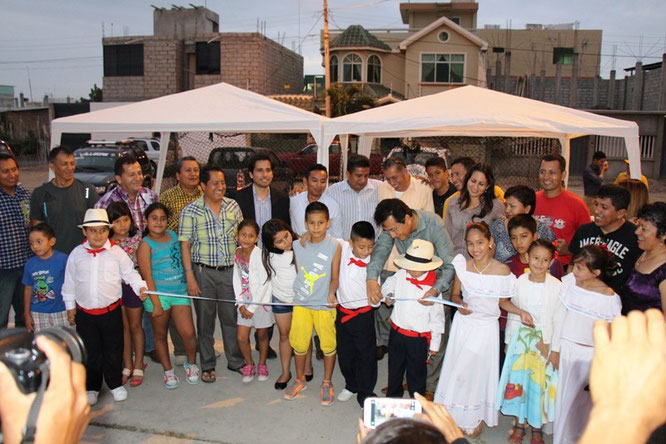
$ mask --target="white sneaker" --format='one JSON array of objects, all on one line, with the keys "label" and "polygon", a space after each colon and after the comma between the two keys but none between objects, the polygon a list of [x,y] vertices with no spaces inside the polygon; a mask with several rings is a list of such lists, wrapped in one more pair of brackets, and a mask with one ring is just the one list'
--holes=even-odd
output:
[{"label": "white sneaker", "polygon": [[120,386],[116,388],[111,390],[113,397],[116,402],[120,402],[126,400],[128,396],[127,390],[122,386]]},{"label": "white sneaker", "polygon": [[187,361],[183,364],[186,374],[186,381],[190,384],[197,384],[200,379],[200,370],[197,364],[191,364]]},{"label": "white sneaker", "polygon": [[94,406],[98,401],[98,396],[99,392],[97,391],[87,391],[87,396],[88,402],[90,406]]},{"label": "white sneaker", "polygon": [[164,377],[163,381],[166,388],[169,389],[174,389],[178,387],[179,387],[179,378],[173,374],[173,368],[170,372],[170,374],[164,373]]},{"label": "white sneaker", "polygon": [[187,357],[184,355],[177,355],[176,357],[175,355],[174,361],[176,364],[177,365],[184,365],[187,361]]},{"label": "white sneaker", "polygon": [[345,388],[338,394],[337,399],[338,401],[343,402],[349,401],[355,394]]}]

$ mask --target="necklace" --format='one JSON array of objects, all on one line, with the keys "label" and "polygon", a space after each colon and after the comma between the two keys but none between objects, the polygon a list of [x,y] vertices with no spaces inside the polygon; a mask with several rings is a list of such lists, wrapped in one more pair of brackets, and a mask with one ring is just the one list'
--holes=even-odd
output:
[{"label": "necklace", "polygon": [[477,272],[479,274],[483,274],[483,273],[489,266],[491,262],[491,261],[488,262],[485,267],[481,270],[479,270],[476,264],[476,261],[474,260],[472,260],[472,263],[474,268]]},{"label": "necklace", "polygon": [[652,259],[658,257],[666,251],[664,249],[660,252],[654,253],[652,256],[648,257],[648,252],[644,251],[638,259],[636,263],[636,265],[640,265],[644,262]]}]

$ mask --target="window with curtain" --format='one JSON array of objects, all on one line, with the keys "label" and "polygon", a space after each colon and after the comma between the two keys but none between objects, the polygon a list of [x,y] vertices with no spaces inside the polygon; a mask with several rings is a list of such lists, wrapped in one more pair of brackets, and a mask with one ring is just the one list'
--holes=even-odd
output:
[{"label": "window with curtain", "polygon": [[375,55],[371,55],[368,59],[367,66],[367,83],[381,83],[381,61],[379,57]]},{"label": "window with curtain", "polygon": [[464,54],[422,54],[421,61],[421,83],[463,83],[464,73],[465,58]]},{"label": "window with curtain", "polygon": [[348,54],[343,60],[343,82],[362,82],[362,61],[361,57],[356,54]]}]

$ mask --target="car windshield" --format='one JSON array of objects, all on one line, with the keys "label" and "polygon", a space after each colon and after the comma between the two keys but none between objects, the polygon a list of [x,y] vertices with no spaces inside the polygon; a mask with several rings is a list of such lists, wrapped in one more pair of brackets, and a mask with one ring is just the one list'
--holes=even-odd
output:
[{"label": "car windshield", "polygon": [[114,166],[117,156],[116,154],[106,153],[87,153],[83,154],[80,154],[75,157],[76,165],[76,172],[89,171],[93,171],[114,172]]}]

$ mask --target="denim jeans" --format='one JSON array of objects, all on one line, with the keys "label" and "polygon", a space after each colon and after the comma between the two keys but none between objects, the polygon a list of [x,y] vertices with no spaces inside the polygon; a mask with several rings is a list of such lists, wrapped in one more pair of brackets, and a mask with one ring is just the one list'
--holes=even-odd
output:
[{"label": "denim jeans", "polygon": [[0,269],[0,329],[6,328],[8,324],[10,308],[13,306],[15,314],[15,327],[25,327],[24,314],[24,300],[23,293],[24,287],[21,282],[23,274],[23,267],[10,269]]}]

